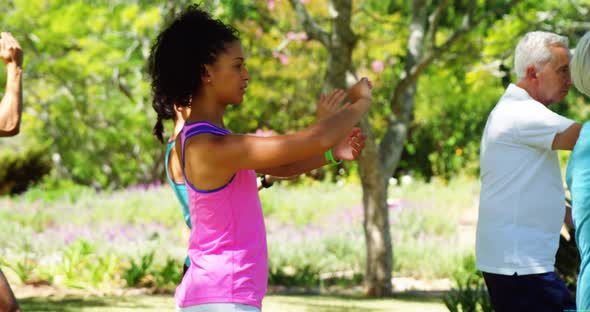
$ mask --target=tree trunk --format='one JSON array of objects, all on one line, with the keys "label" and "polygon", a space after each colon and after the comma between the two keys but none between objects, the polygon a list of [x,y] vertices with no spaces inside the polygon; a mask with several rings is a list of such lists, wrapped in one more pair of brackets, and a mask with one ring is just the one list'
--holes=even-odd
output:
[{"label": "tree trunk", "polygon": [[[514,0],[508,5],[499,5],[496,10],[487,10],[480,19],[474,21],[474,12],[478,5],[477,1],[471,1],[463,18],[462,25],[451,34],[443,44],[436,45],[438,25],[449,4],[449,0],[441,0],[436,4],[423,0],[412,0],[412,13],[404,72],[392,95],[390,104],[393,113],[390,115],[386,132],[378,145],[371,131],[371,127],[366,116],[360,124],[367,137],[364,150],[358,160],[363,192],[364,218],[364,227],[367,250],[367,257],[365,283],[366,294],[370,296],[389,296],[392,291],[391,277],[393,257],[387,202],[388,179],[394,172],[398,166],[414,113],[414,104],[418,78],[423,71],[434,61],[438,59],[485,18],[489,17],[498,18],[521,0]],[[345,88],[347,70],[352,68],[351,56],[357,40],[350,27],[352,0],[329,0],[332,17],[332,28],[330,32],[326,32],[313,21],[299,0],[289,0],[297,16],[310,39],[319,41],[325,46],[328,52],[326,73],[323,90],[328,91],[334,88]],[[430,17],[428,6],[432,8]]]},{"label": "tree trunk", "polygon": [[413,13],[408,44],[408,57],[405,68],[405,75],[396,88],[392,97],[392,105],[395,115],[392,115],[388,125],[388,130],[383,138],[379,147],[370,133],[370,125],[364,122],[363,131],[368,134],[362,156],[359,162],[359,167],[363,189],[363,200],[365,215],[364,226],[367,248],[367,259],[365,283],[365,288],[368,296],[376,297],[387,296],[392,293],[391,273],[393,269],[393,255],[389,221],[389,213],[387,204],[388,190],[388,179],[394,172],[399,162],[410,123],[413,118],[414,97],[416,90],[416,82],[410,74],[413,68],[422,55],[426,20],[426,8],[424,0],[414,0],[413,5]]},{"label": "tree trunk", "polygon": [[392,269],[392,246],[389,228],[389,213],[387,203],[387,184],[383,169],[379,162],[379,151],[366,116],[361,123],[361,127],[367,136],[365,147],[358,161],[363,191],[364,221],[363,225],[366,244],[366,260],[364,286],[366,295],[372,297],[382,297],[391,295],[392,291],[391,275]]},{"label": "tree trunk", "polygon": [[322,91],[327,92],[333,90],[334,88],[347,89],[346,80],[346,73],[351,68],[352,62],[352,53],[357,41],[357,37],[350,28],[351,21],[352,3],[350,0],[332,0],[329,4],[333,13],[331,25],[332,31],[329,35],[329,41],[325,43],[328,50],[326,72]]}]

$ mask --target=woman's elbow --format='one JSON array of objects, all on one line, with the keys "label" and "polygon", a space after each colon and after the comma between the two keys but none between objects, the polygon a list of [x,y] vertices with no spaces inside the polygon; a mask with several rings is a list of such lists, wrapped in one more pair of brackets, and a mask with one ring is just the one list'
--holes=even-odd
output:
[{"label": "woman's elbow", "polygon": [[18,122],[16,125],[12,125],[5,127],[4,128],[0,130],[0,136],[5,137],[10,137],[18,135],[20,132],[20,125]]}]

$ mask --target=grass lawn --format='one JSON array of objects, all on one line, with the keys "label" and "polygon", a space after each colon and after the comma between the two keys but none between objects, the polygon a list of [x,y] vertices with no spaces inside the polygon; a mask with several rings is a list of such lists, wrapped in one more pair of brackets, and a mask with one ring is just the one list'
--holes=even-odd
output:
[{"label": "grass lawn", "polygon": [[[361,299],[353,297],[318,296],[288,296],[270,295],[265,298],[263,312],[329,312],[362,311],[380,312],[389,311],[419,311],[423,312],[448,311],[439,299],[431,299],[401,296],[391,299]],[[82,297],[48,298],[23,298],[19,300],[23,311],[32,312],[46,312],[101,311],[121,312],[126,311],[174,311],[174,301],[172,295],[140,295],[138,296],[112,297]]]}]

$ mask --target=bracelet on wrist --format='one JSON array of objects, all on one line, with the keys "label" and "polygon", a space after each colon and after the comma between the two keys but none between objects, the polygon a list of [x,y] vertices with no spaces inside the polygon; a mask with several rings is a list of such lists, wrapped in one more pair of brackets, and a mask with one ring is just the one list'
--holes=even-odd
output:
[{"label": "bracelet on wrist", "polygon": [[266,179],[266,175],[262,175],[261,178],[261,185],[265,188],[270,188],[273,184],[275,182],[268,182]]},{"label": "bracelet on wrist", "polygon": [[331,149],[327,150],[324,155],[327,162],[332,165],[338,165],[342,163],[342,160],[338,160],[338,162],[334,157]]}]

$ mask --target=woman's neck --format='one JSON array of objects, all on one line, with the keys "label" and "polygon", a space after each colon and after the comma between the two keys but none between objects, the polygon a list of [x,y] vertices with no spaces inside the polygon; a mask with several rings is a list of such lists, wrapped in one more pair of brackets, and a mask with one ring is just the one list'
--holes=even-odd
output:
[{"label": "woman's neck", "polygon": [[223,122],[223,116],[225,111],[226,105],[222,105],[210,97],[202,96],[193,96],[193,99],[191,103],[191,111],[186,121],[188,122],[205,121],[222,128],[224,127]]}]

